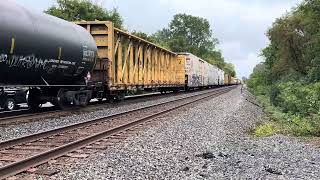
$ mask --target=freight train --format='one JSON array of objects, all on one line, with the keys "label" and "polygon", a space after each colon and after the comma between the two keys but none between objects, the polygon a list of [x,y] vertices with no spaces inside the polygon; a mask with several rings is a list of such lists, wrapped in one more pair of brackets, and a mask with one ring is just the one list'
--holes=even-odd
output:
[{"label": "freight train", "polygon": [[224,71],[189,53],[175,53],[135,36],[114,27],[112,22],[91,21],[91,22],[84,21],[73,23],[45,14],[32,12],[17,4],[12,1],[2,0],[0,4],[1,9],[0,14],[0,86],[29,87],[27,99],[30,108],[37,109],[43,104],[49,102],[61,108],[72,106],[86,106],[91,99],[95,98],[101,100],[106,98],[111,100],[115,99],[119,100],[123,99],[128,90],[140,89],[164,92],[169,91],[178,91],[184,89],[193,89],[227,85],[232,83],[225,80]]},{"label": "freight train", "polygon": [[183,62],[185,62],[184,69],[185,67],[185,83],[186,87],[185,88],[186,90],[195,89],[211,88],[225,85],[224,80],[224,71],[220,69],[215,66],[210,64],[204,60],[190,53],[179,53],[178,58],[182,59]]}]

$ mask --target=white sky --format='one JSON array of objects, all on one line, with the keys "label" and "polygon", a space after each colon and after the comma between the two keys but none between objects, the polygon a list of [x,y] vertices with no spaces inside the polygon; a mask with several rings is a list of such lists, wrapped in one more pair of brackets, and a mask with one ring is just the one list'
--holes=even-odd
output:
[{"label": "white sky", "polygon": [[[174,14],[181,13],[185,13],[206,18],[210,23],[215,36],[219,39],[220,43],[219,48],[222,50],[224,58],[235,65],[238,77],[246,76],[250,75],[255,65],[263,60],[259,56],[260,52],[268,43],[265,33],[277,17],[279,17],[303,0],[95,0],[104,6],[109,9],[117,7],[124,19],[125,27],[131,31],[135,30],[142,31],[149,33],[153,33],[160,29],[166,27],[171,20]],[[56,0],[14,0],[31,9],[38,11],[43,11],[54,3]]]}]

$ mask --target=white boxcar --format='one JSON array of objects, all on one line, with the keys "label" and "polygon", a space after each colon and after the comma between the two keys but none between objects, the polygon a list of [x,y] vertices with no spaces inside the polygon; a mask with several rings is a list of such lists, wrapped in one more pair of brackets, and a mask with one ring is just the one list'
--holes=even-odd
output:
[{"label": "white boxcar", "polygon": [[211,86],[217,85],[217,68],[214,66],[210,64],[208,64],[209,68],[208,69],[208,85]]},{"label": "white boxcar", "polygon": [[198,57],[190,53],[180,53],[179,56],[185,59],[187,84],[187,87],[192,88],[203,87],[212,86],[223,85],[224,77],[224,72],[215,66],[210,64]]},{"label": "white boxcar", "polygon": [[208,75],[209,69],[209,65],[206,61],[202,60],[201,59],[200,63],[202,67],[201,74],[202,80],[202,84],[200,84],[204,87],[208,86],[209,84],[208,85],[209,81],[209,77]]},{"label": "white boxcar", "polygon": [[224,75],[224,71],[223,71],[217,67],[213,65],[209,64],[208,76],[209,78],[209,86],[213,86],[224,85],[220,83],[223,81]]},{"label": "white boxcar", "polygon": [[188,53],[179,53],[179,56],[185,58],[186,72],[187,83],[187,87],[192,88],[194,88],[206,86],[208,85],[208,64],[203,60],[192,54]]},{"label": "white boxcar", "polygon": [[218,85],[224,85],[224,82],[225,74],[223,70],[219,69],[218,74]]}]

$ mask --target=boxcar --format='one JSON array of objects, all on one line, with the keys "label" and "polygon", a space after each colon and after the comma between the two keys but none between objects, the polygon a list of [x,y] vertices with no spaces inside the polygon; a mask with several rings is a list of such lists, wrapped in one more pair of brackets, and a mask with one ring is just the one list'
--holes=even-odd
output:
[{"label": "boxcar", "polygon": [[98,59],[93,71],[92,70],[90,85],[95,89],[93,94],[95,98],[101,99],[110,97],[118,99],[123,98],[128,90],[139,89],[146,90],[155,89],[159,91],[175,91],[184,88],[185,80],[185,61],[179,59],[177,54],[175,53],[160,47],[152,43],[130,34],[114,27],[113,23],[108,21],[84,21],[76,23],[85,28],[93,37],[98,48]]},{"label": "boxcar", "polygon": [[205,61],[199,58],[192,54],[188,53],[179,53],[179,55],[178,57],[180,60],[185,62],[185,73],[186,87],[189,88],[198,88],[206,86],[208,83],[208,71],[207,69],[208,67]]},{"label": "boxcar", "polygon": [[197,88],[212,87],[216,86],[223,85],[224,77],[224,71],[220,69],[215,66],[210,64],[198,57],[190,53],[179,53],[179,54],[178,58],[185,62],[186,76],[186,88],[191,89]]},{"label": "boxcar", "polygon": [[224,85],[224,71],[215,66],[208,63],[209,67],[208,73],[209,81],[209,87],[213,87],[220,86]]},{"label": "boxcar", "polygon": [[216,85],[218,85],[218,71],[216,67],[210,64],[208,64],[208,86],[212,87]]},{"label": "boxcar", "polygon": [[225,74],[223,70],[219,69],[218,70],[218,85],[221,86],[225,85]]}]

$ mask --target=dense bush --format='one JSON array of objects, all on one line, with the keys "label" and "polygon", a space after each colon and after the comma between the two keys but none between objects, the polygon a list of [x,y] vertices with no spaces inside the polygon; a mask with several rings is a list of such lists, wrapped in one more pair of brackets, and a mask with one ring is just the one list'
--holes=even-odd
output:
[{"label": "dense bush", "polygon": [[320,135],[320,82],[314,83],[310,83],[306,84],[298,81],[291,81],[287,82],[280,82],[271,86],[261,86],[251,87],[250,90],[257,96],[258,100],[263,106],[268,117],[272,122],[272,126],[268,123],[260,126],[256,129],[255,134],[256,136],[267,135],[271,135],[278,132],[300,136],[307,136],[311,135],[316,136]]},{"label": "dense bush", "polygon": [[300,114],[296,113],[295,114],[291,113],[286,113],[281,110],[282,109],[272,105],[269,98],[265,95],[261,95],[257,97],[259,102],[263,105],[265,112],[270,121],[267,123],[259,125],[254,131],[254,135],[258,137],[264,136],[268,136],[273,135],[277,133],[290,134],[297,136],[320,136],[320,114],[315,114],[311,116],[304,116]]},{"label": "dense bush", "polygon": [[[251,92],[256,95],[265,108],[265,110],[274,125],[284,133],[291,133],[297,135],[320,135],[320,40],[320,24],[318,23],[320,18],[320,1],[316,0],[304,0],[302,3],[282,17],[277,19],[267,33],[270,43],[262,52],[265,62],[257,65],[248,81],[248,86]],[[258,133],[272,131],[274,126],[268,125],[261,125]]]},{"label": "dense bush", "polygon": [[284,112],[287,112],[293,114],[299,115],[304,117],[318,113],[320,109],[320,83],[308,84],[303,84],[299,82],[287,82],[278,85],[280,92],[278,96],[280,102],[277,106],[281,107]]}]

